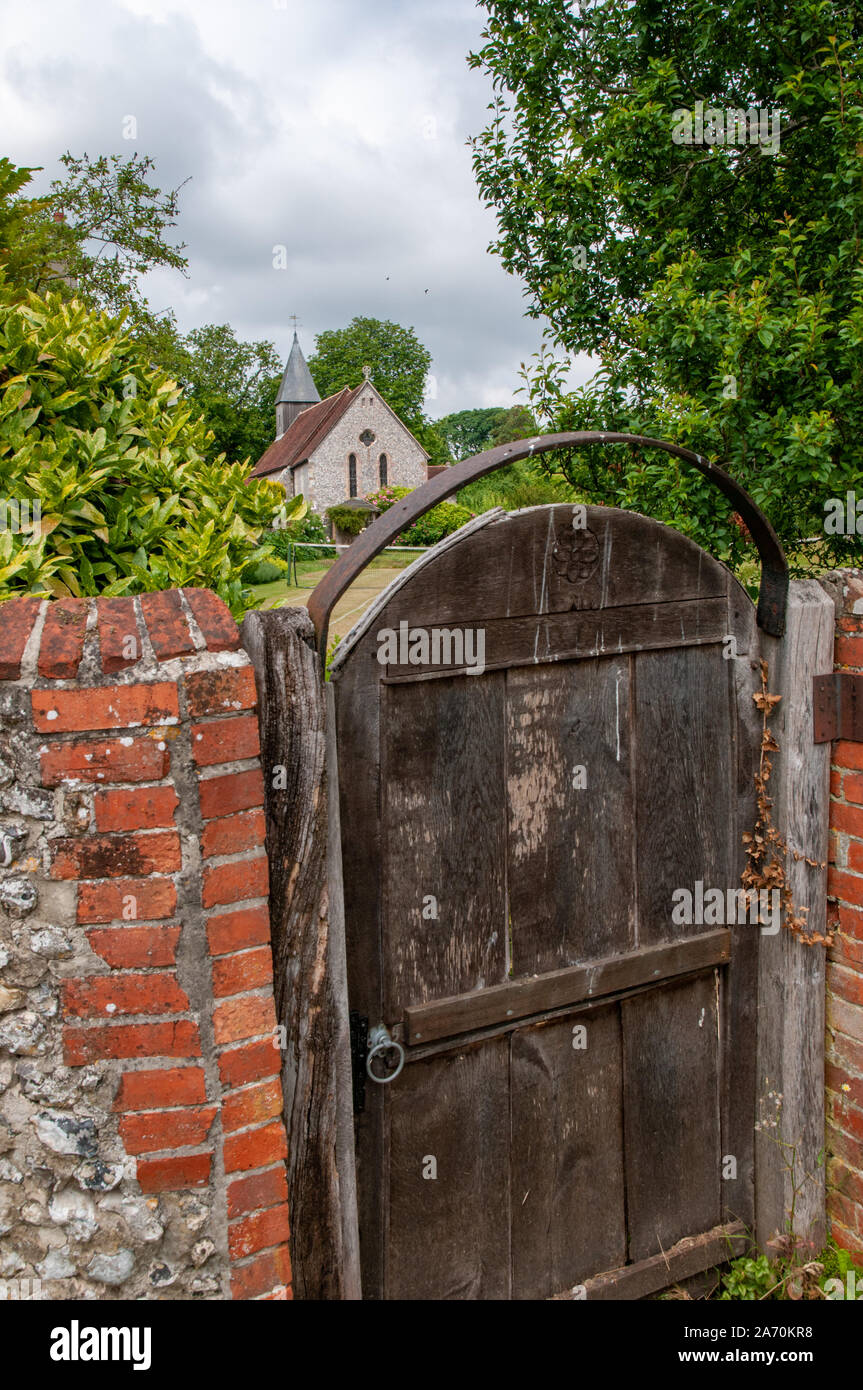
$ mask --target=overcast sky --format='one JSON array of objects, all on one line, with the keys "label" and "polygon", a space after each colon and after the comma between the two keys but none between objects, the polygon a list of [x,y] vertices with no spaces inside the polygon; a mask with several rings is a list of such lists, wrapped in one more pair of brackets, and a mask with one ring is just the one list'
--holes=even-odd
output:
[{"label": "overcast sky", "polygon": [[[149,278],[148,294],[154,309],[172,306],[183,331],[207,323],[230,323],[240,337],[272,339],[284,358],[292,341],[289,314],[298,314],[302,347],[311,356],[315,334],[365,314],[412,326],[433,357],[427,411],[433,418],[463,408],[515,402],[519,367],[540,347],[540,325],[524,317],[521,287],[486,250],[496,225],[477,197],[466,139],[482,128],[491,94],[488,77],[467,67],[466,54],[478,44],[486,11],[467,0],[29,0],[26,5],[0,0],[3,40],[0,110],[4,152],[18,164],[46,166],[41,182],[61,172],[59,154],[146,153],[156,160],[158,185],[171,188],[185,179],[177,237],[187,243],[189,278],[162,272]],[[286,247],[287,269],[273,269],[273,247]],[[124,139],[130,115],[137,122],[137,138]]]}]

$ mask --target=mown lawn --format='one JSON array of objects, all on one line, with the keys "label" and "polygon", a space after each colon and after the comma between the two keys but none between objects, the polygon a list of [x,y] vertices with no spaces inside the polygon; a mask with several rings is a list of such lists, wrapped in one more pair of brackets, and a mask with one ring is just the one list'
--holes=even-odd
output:
[{"label": "mown lawn", "polygon": [[[350,630],[382,589],[422,552],[390,552],[373,560],[337,603],[330,622],[330,637],[342,638]],[[253,587],[253,593],[264,609],[286,606],[305,606],[314,587],[334,561],[298,561],[297,566],[298,586],[283,580]]]}]

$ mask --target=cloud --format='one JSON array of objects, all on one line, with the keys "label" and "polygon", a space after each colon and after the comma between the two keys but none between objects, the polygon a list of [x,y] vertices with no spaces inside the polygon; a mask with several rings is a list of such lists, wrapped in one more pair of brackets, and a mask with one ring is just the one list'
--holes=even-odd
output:
[{"label": "cloud", "polygon": [[[284,356],[291,342],[290,313],[300,315],[302,343],[311,355],[315,333],[347,324],[358,313],[413,326],[432,354],[437,393],[429,413],[514,401],[519,367],[540,345],[540,325],[524,318],[521,287],[485,249],[495,234],[494,217],[477,199],[466,140],[484,125],[489,92],[483,75],[468,70],[465,55],[479,43],[484,12],[468,0],[380,0],[371,6],[352,0],[245,0],[105,0],[97,6],[70,0],[41,0],[4,17],[5,47],[0,74],[0,114],[11,159],[46,166],[43,182],[56,175],[59,153],[137,153],[153,156],[162,188],[184,181],[178,232],[190,258],[189,277],[162,271],[149,276],[147,292],[155,308],[173,307],[184,330],[208,322],[230,322],[243,337],[272,339]],[[287,269],[274,269],[273,247],[285,246]],[[123,139],[124,120],[131,115],[138,125],[135,140]],[[581,362],[575,379],[589,374]]]}]

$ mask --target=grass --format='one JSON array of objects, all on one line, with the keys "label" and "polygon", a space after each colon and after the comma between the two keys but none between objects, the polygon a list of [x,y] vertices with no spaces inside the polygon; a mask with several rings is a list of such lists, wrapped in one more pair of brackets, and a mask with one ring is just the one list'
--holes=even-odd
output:
[{"label": "grass", "polygon": [[[335,606],[330,623],[331,636],[341,638],[350,630],[381,591],[405,568],[421,554],[422,550],[410,551],[390,551],[372,560]],[[306,606],[311,592],[334,562],[333,560],[299,561],[297,565],[298,585],[288,583],[286,579],[253,587],[253,593],[262,608],[269,609],[286,606]]]}]

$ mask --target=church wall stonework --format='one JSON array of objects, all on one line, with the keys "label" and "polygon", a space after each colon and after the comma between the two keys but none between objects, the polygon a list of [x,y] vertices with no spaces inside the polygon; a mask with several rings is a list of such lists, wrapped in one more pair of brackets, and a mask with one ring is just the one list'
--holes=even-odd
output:
[{"label": "church wall stonework", "polygon": [[[388,485],[415,488],[425,483],[427,476],[427,456],[423,449],[388,407],[373,387],[362,391],[311,456],[311,480],[307,500],[312,508],[321,515],[330,507],[345,501],[349,497],[348,456],[352,451],[357,457],[357,495],[362,497],[379,489],[379,456],[385,452],[388,462]],[[375,441],[368,446],[360,442],[359,435],[368,428],[375,434]],[[295,475],[305,470],[296,468]]]}]

